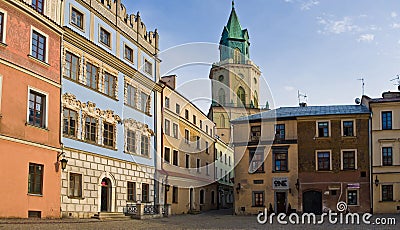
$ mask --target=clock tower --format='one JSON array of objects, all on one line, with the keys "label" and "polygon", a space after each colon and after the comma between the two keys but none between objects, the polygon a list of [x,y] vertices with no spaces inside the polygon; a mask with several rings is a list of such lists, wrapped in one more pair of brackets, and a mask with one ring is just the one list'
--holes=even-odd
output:
[{"label": "clock tower", "polygon": [[235,8],[234,2],[232,0],[232,10],[227,25],[224,27],[219,45],[220,57],[219,62],[214,63],[210,71],[209,77],[212,81],[212,104],[209,111],[209,116],[216,124],[216,134],[226,143],[231,143],[231,130],[230,121],[241,117],[261,112],[259,108],[259,81],[261,72],[258,66],[253,63],[250,59],[249,49],[250,45],[248,30],[241,27]]}]

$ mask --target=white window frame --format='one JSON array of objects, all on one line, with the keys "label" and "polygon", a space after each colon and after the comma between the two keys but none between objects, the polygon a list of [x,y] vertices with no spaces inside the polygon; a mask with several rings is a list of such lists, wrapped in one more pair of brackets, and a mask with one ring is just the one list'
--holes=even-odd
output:
[{"label": "white window frame", "polygon": [[[85,198],[84,193],[85,195],[84,189],[85,185],[84,187],[84,174],[81,172],[74,171],[70,171],[67,173],[68,177],[67,182],[68,180],[67,190],[67,194],[65,195],[71,199],[81,199]],[[80,174],[81,176],[82,181],[81,182],[81,193],[82,191],[81,197],[72,197],[70,194],[70,174]]]},{"label": "white window frame", "polygon": [[[175,123],[172,123],[172,137],[177,138],[175,139],[179,139],[179,124]],[[176,133],[176,137],[174,134],[174,126],[178,127],[177,128]]]},{"label": "white window frame", "polygon": [[[86,26],[86,14],[79,9],[77,8],[79,7],[77,7],[72,4],[70,4],[70,11],[69,20],[69,24],[78,29],[84,32],[85,32]],[[72,20],[72,11],[74,8],[77,12],[81,13],[83,18],[82,19],[82,28],[81,28],[73,23]]]},{"label": "white window frame", "polygon": [[201,159],[200,158],[196,158],[196,169],[197,173],[201,173]]},{"label": "white window frame", "polygon": [[[354,119],[344,119],[342,120],[341,121],[341,136],[344,137],[355,137],[357,136],[356,131],[356,120]],[[348,122],[346,121],[352,121],[353,123],[353,136],[344,136],[344,122]]]},{"label": "white window frame", "polygon": [[[131,46],[124,42],[123,43],[123,59],[127,61],[132,64],[136,63],[135,62],[135,51]],[[131,49],[132,51],[132,61],[126,58],[125,55],[125,47],[127,47]]]},{"label": "white window frame", "polygon": [[391,146],[392,150],[392,165],[394,165],[394,152],[395,148],[394,143],[384,143],[386,144],[382,144],[380,147],[380,166],[384,166],[383,163],[383,148],[390,148]]},{"label": "white window frame", "polygon": [[387,129],[383,129],[383,118],[382,113],[385,112],[391,112],[391,119],[392,125],[392,129],[389,129],[389,130],[393,130],[394,129],[394,125],[393,121],[395,121],[394,116],[395,118],[394,114],[395,115],[393,110],[389,110],[383,109],[379,111],[380,115],[379,113],[380,119],[380,130],[382,130],[386,131]]},{"label": "white window frame", "polygon": [[[153,67],[153,63],[146,58],[144,58],[143,63],[143,72],[148,75],[151,76],[153,76],[153,71],[154,73]],[[151,66],[151,73],[146,71],[146,62],[148,62]]]},{"label": "white window frame", "polygon": [[341,170],[345,170],[343,168],[343,152],[348,151],[354,151],[355,153],[355,169],[353,170],[357,170],[358,169],[358,165],[357,161],[358,159],[357,155],[358,155],[357,149],[341,149]]},{"label": "white window frame", "polygon": [[[172,149],[171,155],[172,155],[170,159],[171,161],[171,165],[173,165],[179,167],[179,150],[177,149]],[[177,159],[177,165],[174,165],[175,155],[174,157],[174,152],[175,150],[178,154],[177,157],[176,161]]]},{"label": "white window frame", "polygon": [[28,86],[27,96],[26,119],[26,123],[29,124],[29,104],[30,92],[31,90],[44,95],[45,97],[45,103],[46,101],[45,110],[45,115],[44,113],[45,118],[44,120],[45,124],[44,127],[40,127],[38,128],[48,129],[48,121],[49,103],[49,93],[46,92],[30,86]]},{"label": "white window frame", "polygon": [[[39,62],[43,62],[47,64],[48,64],[49,45],[49,36],[45,33],[42,31],[31,25],[30,38],[30,44],[29,51],[29,55],[36,60],[41,61]],[[45,60],[43,61],[35,58],[32,54],[32,47],[33,31],[35,31],[39,33],[45,37],[46,38],[46,42],[45,47],[46,45],[45,54]]]},{"label": "white window frame", "polygon": [[[110,31],[100,24],[99,23],[98,30],[98,40],[99,44],[100,44],[110,49],[112,49],[112,43],[113,45],[112,41],[113,43],[112,38],[112,33]],[[110,34],[110,44],[108,45],[102,42],[101,39],[101,29],[102,29]]]},{"label": "white window frame", "polygon": [[[171,122],[172,124],[171,120],[167,119],[164,119],[164,134],[168,136],[171,136]],[[167,122],[169,123],[169,127],[167,128],[169,128],[169,132],[167,134],[166,130],[166,126]]]},{"label": "white window frame", "polygon": [[[316,124],[316,130],[315,137],[318,138],[327,138],[331,137],[331,121],[329,120],[317,120],[315,126]],[[326,137],[319,137],[318,128],[318,123],[322,123],[324,122],[328,122],[328,136]]]},{"label": "white window frame", "polygon": [[0,12],[4,14],[3,23],[3,37],[1,41],[0,39],[0,43],[6,44],[7,27],[7,11],[6,11],[1,8],[0,7]]},{"label": "white window frame", "polygon": [[[347,202],[348,206],[352,206],[355,207],[360,206],[360,194],[359,189],[355,188],[353,190],[353,188],[351,189],[346,189],[346,204]],[[356,191],[357,193],[357,203],[356,205],[352,205],[348,204],[348,192],[350,191]]]},{"label": "white window frame", "polygon": [[[315,170],[318,172],[328,172],[332,171],[332,150],[316,150],[315,153]],[[320,152],[329,152],[330,162],[330,169],[328,171],[322,170],[318,170],[318,153],[322,153]]]}]

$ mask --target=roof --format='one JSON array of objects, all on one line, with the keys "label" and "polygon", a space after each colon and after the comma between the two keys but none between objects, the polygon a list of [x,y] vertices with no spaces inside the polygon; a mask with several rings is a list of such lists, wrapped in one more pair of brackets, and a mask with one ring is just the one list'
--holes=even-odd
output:
[{"label": "roof", "polygon": [[289,118],[303,117],[310,116],[338,115],[366,114],[370,114],[370,112],[366,106],[362,105],[334,105],[332,106],[317,106],[295,107],[280,107],[280,108],[244,117],[242,117],[232,121],[232,123],[244,121],[258,120],[263,119]]},{"label": "roof", "polygon": [[227,24],[226,29],[227,29],[229,34],[228,37],[231,38],[243,38],[243,31],[241,26],[237,15],[234,6],[234,2],[232,2],[232,10]]}]

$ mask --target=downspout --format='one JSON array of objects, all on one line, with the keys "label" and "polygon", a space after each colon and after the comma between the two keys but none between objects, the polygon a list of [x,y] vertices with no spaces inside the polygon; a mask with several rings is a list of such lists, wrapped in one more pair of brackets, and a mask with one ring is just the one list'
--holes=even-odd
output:
[{"label": "downspout", "polygon": [[368,126],[369,130],[368,130],[369,135],[368,140],[369,138],[369,165],[370,165],[369,169],[370,173],[369,177],[370,183],[369,182],[370,190],[370,212],[373,213],[373,181],[372,183],[373,177],[373,167],[372,162],[373,164],[372,155],[372,149],[373,145],[372,140],[372,111],[369,116],[369,124]]}]

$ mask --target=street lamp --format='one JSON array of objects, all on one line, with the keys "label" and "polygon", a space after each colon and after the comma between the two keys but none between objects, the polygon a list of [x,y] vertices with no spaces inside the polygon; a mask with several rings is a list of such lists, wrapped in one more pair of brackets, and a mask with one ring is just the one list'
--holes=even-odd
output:
[{"label": "street lamp", "polygon": [[[60,152],[57,156],[57,165],[59,161],[61,163],[61,167],[63,171],[66,169],[67,164],[68,160],[64,158],[65,154],[64,156],[64,146],[65,145],[61,144],[61,151],[62,149],[61,154]],[[62,156],[63,158],[60,161],[60,159]]]}]

